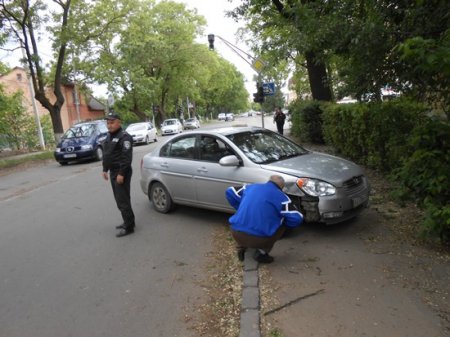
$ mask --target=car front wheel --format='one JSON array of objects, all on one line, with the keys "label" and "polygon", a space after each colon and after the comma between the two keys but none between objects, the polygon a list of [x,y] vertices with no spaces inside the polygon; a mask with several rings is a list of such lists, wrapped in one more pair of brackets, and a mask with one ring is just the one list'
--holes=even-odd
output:
[{"label": "car front wheel", "polygon": [[148,196],[155,210],[161,213],[167,213],[173,208],[173,203],[170,195],[166,188],[160,183],[156,182],[157,183],[152,184],[150,188]]}]

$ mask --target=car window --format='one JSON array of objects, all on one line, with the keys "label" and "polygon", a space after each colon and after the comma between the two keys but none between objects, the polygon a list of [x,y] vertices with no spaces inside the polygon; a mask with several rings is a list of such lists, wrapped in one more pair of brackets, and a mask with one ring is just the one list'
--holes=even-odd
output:
[{"label": "car window", "polygon": [[281,136],[273,132],[261,131],[259,132],[245,132],[229,135],[228,138],[252,161],[259,164],[265,164],[301,155],[309,152],[296,144]]},{"label": "car window", "polygon": [[172,125],[176,124],[176,121],[174,120],[166,120],[164,123],[164,125]]},{"label": "car window", "polygon": [[230,148],[221,140],[217,138],[209,136],[201,136],[200,147],[200,159],[207,161],[218,162],[223,157],[229,155],[234,154]]},{"label": "car window", "polygon": [[82,124],[80,125],[76,125],[67,130],[65,134],[64,133],[64,138],[73,138],[86,137],[90,137],[96,130],[95,124]]},{"label": "car window", "polygon": [[193,159],[195,156],[195,141],[196,137],[194,136],[179,138],[164,145],[160,152],[160,156],[163,157],[181,158],[188,159]]},{"label": "car window", "polygon": [[108,131],[106,124],[107,123],[99,123],[98,125],[100,133],[107,133]]}]

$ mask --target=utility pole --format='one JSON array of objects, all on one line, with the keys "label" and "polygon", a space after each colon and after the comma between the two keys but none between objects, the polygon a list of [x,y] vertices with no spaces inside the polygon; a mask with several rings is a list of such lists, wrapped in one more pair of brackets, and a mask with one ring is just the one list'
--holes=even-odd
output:
[{"label": "utility pole", "polygon": [[[37,130],[40,146],[43,150],[47,149],[46,148],[41,125],[36,102],[33,84],[32,84],[29,72],[28,65],[25,65],[25,67],[29,88],[31,99]],[[26,58],[23,46],[21,42],[21,47],[23,58],[26,59]]]}]

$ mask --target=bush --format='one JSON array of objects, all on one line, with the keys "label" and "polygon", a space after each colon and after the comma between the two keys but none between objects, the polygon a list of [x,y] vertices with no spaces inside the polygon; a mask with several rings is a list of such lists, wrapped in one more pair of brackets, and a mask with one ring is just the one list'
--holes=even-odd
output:
[{"label": "bush", "polygon": [[334,146],[342,154],[368,166],[385,171],[389,171],[397,167],[400,163],[399,159],[409,154],[405,150],[407,140],[413,129],[425,119],[425,110],[422,105],[404,100],[396,100],[387,102],[366,104],[358,103],[353,104],[331,105],[326,105],[323,115],[323,131],[326,142]]},{"label": "bush", "polygon": [[423,222],[423,229],[425,234],[438,235],[444,243],[450,244],[450,171],[449,167],[450,159],[450,125],[445,122],[428,119],[427,121],[417,126],[413,132],[407,145],[408,151],[412,155],[404,157],[399,168],[393,172],[393,177],[401,186],[396,192],[396,196],[404,200],[415,200],[425,211],[425,218]]},{"label": "bush", "polygon": [[306,142],[310,142],[323,145],[324,141],[322,130],[322,105],[325,103],[320,103],[316,101],[308,102],[295,101],[289,108],[291,115],[292,126],[291,131],[293,135]]}]

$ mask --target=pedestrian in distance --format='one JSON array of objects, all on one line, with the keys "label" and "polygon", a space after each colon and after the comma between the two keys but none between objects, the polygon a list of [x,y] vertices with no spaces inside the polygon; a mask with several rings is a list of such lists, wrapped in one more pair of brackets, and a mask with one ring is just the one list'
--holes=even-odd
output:
[{"label": "pedestrian in distance", "polygon": [[106,117],[108,132],[107,137],[103,144],[103,170],[102,175],[105,180],[110,180],[114,196],[117,206],[121,213],[123,223],[115,228],[120,230],[115,237],[122,237],[133,233],[135,226],[135,217],[132,209],[130,195],[130,186],[132,174],[132,161],[133,147],[132,149],[133,140],[131,136],[122,129],[120,116],[114,113],[109,113]]},{"label": "pedestrian in distance", "polygon": [[236,242],[238,259],[243,262],[247,247],[256,249],[254,259],[261,263],[271,263],[275,259],[269,254],[277,240],[281,238],[287,228],[293,228],[299,226],[303,220],[303,216],[292,204],[290,199],[282,190],[285,184],[283,177],[276,175],[272,175],[268,182],[260,184],[253,184],[237,187],[229,187],[226,191],[226,197],[229,203],[236,209],[236,213],[230,217],[231,232],[232,236]]},{"label": "pedestrian in distance", "polygon": [[284,132],[284,125],[286,117],[286,116],[282,111],[280,107],[276,107],[275,110],[274,118],[274,122],[276,123],[278,134],[279,132],[282,136]]}]

